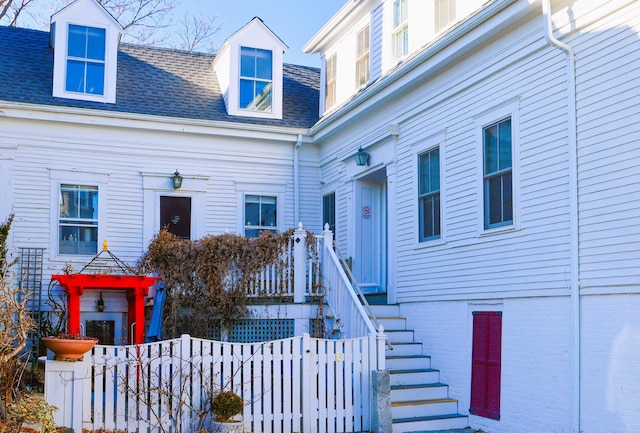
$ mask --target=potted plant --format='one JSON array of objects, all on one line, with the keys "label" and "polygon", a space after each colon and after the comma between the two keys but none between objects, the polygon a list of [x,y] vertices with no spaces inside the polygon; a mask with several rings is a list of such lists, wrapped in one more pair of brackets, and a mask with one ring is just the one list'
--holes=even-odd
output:
[{"label": "potted plant", "polygon": [[216,394],[211,402],[211,411],[214,415],[215,419],[212,423],[213,433],[238,433],[243,432],[243,421],[232,418],[243,412],[244,403],[241,397],[231,391],[225,391]]},{"label": "potted plant", "polygon": [[42,337],[41,340],[46,347],[54,353],[54,359],[65,361],[79,361],[83,359],[83,355],[92,349],[97,344],[98,338],[88,337],[78,333],[74,334],[63,333],[55,336]]}]

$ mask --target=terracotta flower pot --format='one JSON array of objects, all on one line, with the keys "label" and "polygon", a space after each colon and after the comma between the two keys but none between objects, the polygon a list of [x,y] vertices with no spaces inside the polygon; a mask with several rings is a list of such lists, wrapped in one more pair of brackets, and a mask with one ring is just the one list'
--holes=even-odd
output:
[{"label": "terracotta flower pot", "polygon": [[77,361],[82,360],[84,354],[91,350],[96,344],[98,340],[96,339],[67,339],[56,337],[43,337],[41,339],[45,346],[52,351],[55,355],[54,359],[64,361]]}]

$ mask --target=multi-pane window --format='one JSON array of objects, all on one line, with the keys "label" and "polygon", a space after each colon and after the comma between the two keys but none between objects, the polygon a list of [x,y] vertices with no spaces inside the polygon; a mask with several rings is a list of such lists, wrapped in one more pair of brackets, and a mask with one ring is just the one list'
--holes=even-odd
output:
[{"label": "multi-pane window", "polygon": [[331,108],[336,102],[336,81],[337,77],[336,70],[337,59],[337,55],[333,55],[333,56],[326,60],[326,68],[325,75],[326,79],[325,88],[325,109]]},{"label": "multi-pane window", "polygon": [[513,224],[513,203],[512,184],[513,180],[512,169],[512,137],[511,118],[507,118],[483,128],[484,179],[484,229]]},{"label": "multi-pane window", "polygon": [[357,33],[356,54],[356,86],[359,88],[367,84],[369,80],[370,62],[370,28],[368,25]]},{"label": "multi-pane window", "polygon": [[394,59],[398,60],[407,55],[408,51],[408,0],[395,0],[393,4],[393,49]]},{"label": "multi-pane window", "polygon": [[455,0],[435,0],[435,27],[436,33],[442,29],[447,26],[450,22],[454,20],[455,16]]},{"label": "multi-pane window", "polygon": [[95,255],[97,251],[98,237],[98,187],[66,184],[61,184],[60,189],[59,218],[59,233],[58,238],[59,254]]},{"label": "multi-pane window", "polygon": [[74,25],[69,25],[67,46],[66,79],[66,83],[65,90],[71,92],[84,93],[96,95],[103,95],[105,83],[105,61],[106,33],[105,29]]},{"label": "multi-pane window", "polygon": [[240,60],[240,108],[255,111],[271,111],[272,105],[272,91],[273,84],[272,51],[261,49],[245,47],[241,47]]},{"label": "multi-pane window", "polygon": [[335,235],[335,230],[336,228],[335,223],[336,219],[335,215],[336,205],[335,191],[331,193],[323,196],[323,204],[322,208],[323,212],[323,230],[325,224],[329,224],[329,228]]},{"label": "multi-pane window", "polygon": [[438,148],[434,148],[419,155],[419,189],[418,193],[419,213],[419,240],[422,241],[440,238],[441,230],[440,193],[440,157]]},{"label": "multi-pane window", "polygon": [[244,201],[245,209],[245,236],[250,237],[257,237],[261,231],[269,231],[275,233],[277,232],[277,200],[276,196],[245,195]]}]

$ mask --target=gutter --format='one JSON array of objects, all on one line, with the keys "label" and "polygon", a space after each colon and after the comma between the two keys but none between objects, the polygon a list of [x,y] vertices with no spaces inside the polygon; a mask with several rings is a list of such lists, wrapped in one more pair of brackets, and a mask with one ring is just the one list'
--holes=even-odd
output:
[{"label": "gutter", "polygon": [[570,289],[571,293],[572,343],[572,376],[573,396],[572,419],[572,432],[580,432],[581,412],[580,402],[581,392],[581,329],[580,282],[579,231],[578,184],[577,137],[576,71],[576,60],[574,51],[570,46],[558,40],[553,34],[550,0],[542,0],[542,8],[545,38],[550,45],[557,48],[566,53],[567,57],[567,68],[568,126],[569,149],[570,207],[570,235],[571,275]]},{"label": "gutter", "polygon": [[302,134],[297,134],[297,140],[294,147],[293,154],[293,170],[294,192],[294,224],[297,225],[299,221],[300,223],[299,206],[299,149],[302,144]]}]

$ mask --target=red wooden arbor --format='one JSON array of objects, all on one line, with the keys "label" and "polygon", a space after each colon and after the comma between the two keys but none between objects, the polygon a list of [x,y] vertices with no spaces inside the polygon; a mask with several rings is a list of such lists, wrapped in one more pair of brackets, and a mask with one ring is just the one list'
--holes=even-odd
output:
[{"label": "red wooden arbor", "polygon": [[73,274],[52,275],[51,279],[57,281],[64,289],[67,296],[68,320],[68,333],[80,333],[80,298],[85,289],[108,290],[126,290],[126,296],[128,304],[128,330],[135,324],[134,340],[128,343],[133,344],[144,344],[145,300],[149,289],[159,278],[155,277],[131,275]]}]

